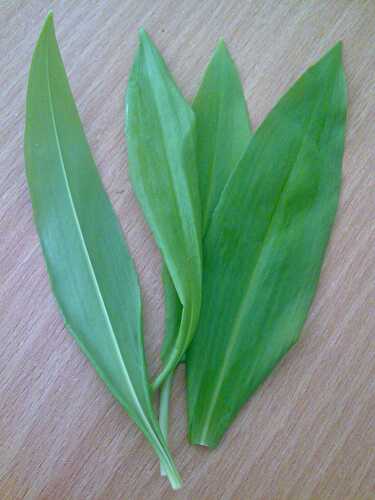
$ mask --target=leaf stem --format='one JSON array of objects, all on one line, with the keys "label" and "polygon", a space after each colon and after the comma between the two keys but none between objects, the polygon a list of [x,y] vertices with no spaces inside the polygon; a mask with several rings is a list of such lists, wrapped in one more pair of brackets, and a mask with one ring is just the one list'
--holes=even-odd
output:
[{"label": "leaf stem", "polygon": [[165,471],[164,475],[168,477],[170,483],[172,488],[175,490],[181,489],[182,485],[182,481],[180,476],[177,470],[174,465],[174,464],[169,461],[165,460],[164,460],[160,462],[160,466],[163,471]]},{"label": "leaf stem", "polygon": [[[171,355],[166,365],[162,368],[161,372],[157,375],[155,379],[151,384],[151,391],[155,391],[161,388],[163,384],[175,370],[179,363],[178,361],[176,364],[175,360],[174,355]],[[173,350],[176,354],[178,353],[178,349],[174,348]]]},{"label": "leaf stem", "polygon": [[[159,418],[159,422],[161,430],[166,442],[168,442],[169,413],[169,404],[173,385],[174,373],[176,372],[172,371],[168,376],[162,385],[160,391],[160,401]],[[165,476],[166,472],[163,464],[160,462],[160,472],[161,476]]]}]

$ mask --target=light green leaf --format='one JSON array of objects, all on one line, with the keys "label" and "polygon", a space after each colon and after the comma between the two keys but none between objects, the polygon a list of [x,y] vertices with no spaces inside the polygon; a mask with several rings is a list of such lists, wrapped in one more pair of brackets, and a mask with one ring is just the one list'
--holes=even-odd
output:
[{"label": "light green leaf", "polygon": [[340,189],[346,109],[346,89],[341,57],[341,45],[337,45],[315,65],[306,72],[278,103],[255,134],[246,152],[228,183],[216,208],[204,242],[203,289],[201,316],[196,334],[187,355],[189,436],[192,443],[215,447],[240,409],[282,357],[298,339],[316,289],[325,250],[336,211]]},{"label": "light green leaf", "polygon": [[126,97],[126,133],[128,145],[130,175],[137,197],[163,257],[168,273],[164,272],[167,280],[170,276],[182,307],[181,320],[177,334],[164,345],[163,366],[152,387],[157,388],[180,361],[191,341],[199,317],[201,298],[201,216],[196,167],[195,148],[195,120],[192,110],[179,91],[158,51],[146,33],[141,29],[138,50],[129,79]]},{"label": "light green leaf", "polygon": [[[166,441],[168,443],[169,414],[169,403],[171,396],[174,376],[174,372],[171,372],[163,383],[160,390],[160,400],[159,421],[161,430]],[[165,470],[162,464],[160,464],[160,472],[162,476],[165,476],[166,474]]]},{"label": "light green leaf", "polygon": [[196,117],[197,129],[197,164],[202,208],[203,234],[205,233],[221,194],[231,174],[237,165],[250,141],[251,131],[247,107],[239,75],[234,63],[223,41],[220,41],[214,54],[205,72],[203,80],[192,106]]},{"label": "light green leaf", "polygon": [[[160,355],[162,360],[166,358],[176,339],[180,328],[182,313],[182,306],[166,265],[164,263],[162,270],[162,280],[164,292],[165,315],[164,338]],[[185,357],[181,357],[180,362],[181,363]]]},{"label": "light green leaf", "polygon": [[103,187],[83,131],[55,38],[51,13],[47,18],[33,56],[28,85],[25,139],[25,157],[28,182],[33,204],[34,217],[41,242],[53,290],[64,317],[68,329],[112,393],[145,435],[159,457],[174,489],[180,486],[179,478],[152,407],[143,343],[141,313],[141,297],[136,273],[122,236],[119,224]]},{"label": "light green leaf", "polygon": [[[229,178],[248,145],[252,135],[246,103],[239,75],[235,65],[223,41],[220,41],[210,62],[206,69],[202,82],[192,105],[193,110],[196,117],[197,133],[197,166],[201,204],[201,209],[204,235],[211,219],[212,213]],[[163,271],[163,281],[165,293],[166,315],[166,327],[165,344],[169,345],[175,337],[176,325],[178,329],[180,314],[180,305],[173,286],[173,282],[169,279],[167,272]]]},{"label": "light green leaf", "polygon": [[[192,106],[196,117],[197,131],[197,166],[201,203],[201,208],[204,234],[210,221],[212,214],[227,181],[240,159],[249,143],[251,136],[251,130],[247,107],[239,75],[235,65],[223,41],[220,41],[206,70],[201,84]],[[162,353],[162,358],[168,346],[172,344],[178,331],[181,315],[181,307],[172,281],[169,277],[167,270],[163,269],[163,280],[165,295],[165,305],[166,313],[165,336]],[[160,416],[160,421],[163,426],[168,426],[164,420],[168,417],[166,397],[163,390],[163,411]]]}]

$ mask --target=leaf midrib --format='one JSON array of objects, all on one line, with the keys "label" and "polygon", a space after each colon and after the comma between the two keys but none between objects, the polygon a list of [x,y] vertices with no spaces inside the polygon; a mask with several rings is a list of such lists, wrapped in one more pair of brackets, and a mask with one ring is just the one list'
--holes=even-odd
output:
[{"label": "leaf midrib", "polygon": [[[57,128],[50,81],[49,62],[49,45],[47,45],[46,69],[48,97],[48,103],[50,107],[54,134],[56,141],[56,145],[60,162],[64,180],[67,190],[69,203],[71,207],[74,219],[87,263],[88,267],[101,308],[104,313],[105,319],[114,344],[116,353],[119,359],[127,385],[130,389],[131,394],[139,413],[154,440],[159,443],[159,439],[149,422],[137,397],[135,389],[128,372],[120,350],[112,324],[98,283],[90,256],[78,217],[65,167],[61,144]],[[163,446],[161,449],[164,455]],[[165,459],[169,462],[168,458]]]}]

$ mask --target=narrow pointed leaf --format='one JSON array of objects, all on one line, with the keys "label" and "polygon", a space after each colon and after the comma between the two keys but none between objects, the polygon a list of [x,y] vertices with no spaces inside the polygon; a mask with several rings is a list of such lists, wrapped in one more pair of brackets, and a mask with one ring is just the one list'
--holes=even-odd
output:
[{"label": "narrow pointed leaf", "polygon": [[112,393],[143,432],[159,457],[174,488],[180,485],[179,476],[175,468],[152,407],[143,342],[141,316],[141,297],[136,273],[121,233],[121,229],[101,182],[82,128],[55,38],[52,15],[48,15],[33,56],[28,87],[25,139],[25,157],[28,182],[32,200],[34,217],[41,242],[53,290],[64,317],[68,329]]},{"label": "narrow pointed leaf", "polygon": [[216,446],[241,407],[287,351],[297,341],[315,292],[326,247],[336,211],[340,188],[346,109],[346,89],[341,57],[341,45],[337,45],[315,65],[306,72],[278,103],[259,128],[225,189],[216,208],[204,242],[203,292],[201,316],[196,334],[187,355],[189,436],[192,443]]},{"label": "narrow pointed leaf", "polygon": [[[252,133],[246,103],[239,75],[235,65],[224,42],[220,41],[210,62],[206,69],[203,79],[192,106],[196,118],[197,132],[197,166],[201,204],[201,209],[204,234],[210,221],[213,211],[230,176],[240,159],[249,143]],[[163,271],[163,279],[165,294],[166,316],[166,332],[162,356],[174,340],[180,321],[181,307],[172,282],[168,277],[168,273]]]},{"label": "narrow pointed leaf", "polygon": [[214,54],[205,72],[203,80],[192,106],[196,117],[197,129],[197,164],[202,208],[203,234],[205,233],[213,212],[229,177],[235,168],[249,143],[251,136],[251,130],[247,107],[239,75],[235,65],[223,41],[220,41]]},{"label": "narrow pointed leaf", "polygon": [[143,29],[140,33],[139,48],[130,74],[126,98],[126,132],[128,147],[130,175],[135,192],[160,250],[170,277],[182,307],[181,320],[177,334],[165,348],[163,358],[164,366],[154,382],[154,388],[158,387],[179,362],[190,343],[195,330],[200,311],[201,293],[201,217],[195,158],[195,120],[192,110],[179,91],[158,51]]},{"label": "narrow pointed leaf", "polygon": [[[192,106],[196,118],[197,132],[197,166],[201,204],[202,221],[204,234],[210,222],[213,211],[229,178],[244,152],[252,136],[246,101],[243,92],[241,81],[236,67],[224,42],[220,41],[210,62],[207,67]],[[176,337],[181,319],[181,305],[172,281],[168,275],[168,271],[163,268],[163,279],[166,315],[165,334],[162,352],[162,358]],[[167,397],[163,397],[163,411],[160,416],[160,420],[166,428],[168,413],[165,409]]]}]

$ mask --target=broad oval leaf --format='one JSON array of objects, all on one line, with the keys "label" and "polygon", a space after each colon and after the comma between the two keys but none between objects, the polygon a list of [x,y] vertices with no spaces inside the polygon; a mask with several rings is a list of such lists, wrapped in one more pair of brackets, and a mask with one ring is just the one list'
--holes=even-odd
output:
[{"label": "broad oval leaf", "polygon": [[153,387],[157,388],[180,361],[191,341],[199,317],[201,298],[201,217],[195,158],[195,120],[192,110],[179,91],[158,51],[146,33],[141,29],[139,39],[139,48],[131,71],[126,96],[126,133],[128,146],[130,177],[139,202],[163,257],[167,271],[175,289],[182,307],[181,320],[177,334],[164,349],[164,366],[154,382]]},{"label": "broad oval leaf", "polygon": [[47,18],[33,56],[28,85],[25,139],[25,161],[35,220],[54,293],[62,312],[68,329],[112,393],[146,436],[160,459],[174,488],[180,487],[180,480],[152,408],[143,343],[141,313],[141,298],[136,272],[122,236],[121,229],[103,187],[83,131],[55,38],[51,13]]},{"label": "broad oval leaf", "polygon": [[201,316],[197,331],[187,355],[189,434],[191,442],[215,447],[242,406],[298,338],[316,289],[325,250],[336,211],[340,188],[346,109],[346,89],[341,57],[341,45],[337,45],[315,65],[308,70],[277,104],[257,131],[222,195],[215,211],[204,242],[203,292]]}]

